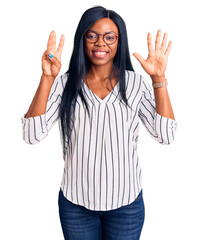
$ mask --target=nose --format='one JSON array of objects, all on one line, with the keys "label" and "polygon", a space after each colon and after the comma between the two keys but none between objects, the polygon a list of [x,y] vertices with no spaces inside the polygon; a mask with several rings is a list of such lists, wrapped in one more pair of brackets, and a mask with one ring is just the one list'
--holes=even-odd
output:
[{"label": "nose", "polygon": [[100,34],[98,39],[96,43],[94,44],[101,45],[106,45],[106,43],[104,41],[103,36],[104,35]]}]

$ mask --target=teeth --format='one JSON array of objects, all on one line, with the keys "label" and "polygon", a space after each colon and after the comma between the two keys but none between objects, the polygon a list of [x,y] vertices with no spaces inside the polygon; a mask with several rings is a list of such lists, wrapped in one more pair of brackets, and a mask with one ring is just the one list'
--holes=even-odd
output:
[{"label": "teeth", "polygon": [[102,55],[106,54],[106,52],[93,52],[100,55]]}]

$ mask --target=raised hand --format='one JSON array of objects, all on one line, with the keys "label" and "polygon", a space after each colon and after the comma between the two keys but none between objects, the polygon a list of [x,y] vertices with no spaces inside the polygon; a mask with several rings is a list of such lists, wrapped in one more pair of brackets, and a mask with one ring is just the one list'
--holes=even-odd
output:
[{"label": "raised hand", "polygon": [[133,54],[137,59],[146,72],[153,78],[154,77],[160,78],[165,76],[165,71],[167,66],[168,58],[170,51],[172,43],[170,40],[166,50],[167,51],[165,51],[167,39],[167,33],[164,33],[163,41],[162,42],[161,47],[160,45],[161,29],[159,29],[156,36],[155,47],[155,49],[153,49],[151,33],[148,33],[147,37],[148,43],[148,49],[149,53],[148,54],[148,58],[145,60],[141,55],[137,53],[133,53]]},{"label": "raised hand", "polygon": [[[47,45],[47,49],[44,53],[42,57],[42,65],[43,75],[47,77],[54,78],[57,76],[60,70],[62,65],[61,62],[61,56],[64,44],[65,36],[62,34],[57,50],[56,49],[56,33],[53,31],[52,31],[49,36],[49,37]],[[53,57],[51,59],[49,56],[50,53]]]}]

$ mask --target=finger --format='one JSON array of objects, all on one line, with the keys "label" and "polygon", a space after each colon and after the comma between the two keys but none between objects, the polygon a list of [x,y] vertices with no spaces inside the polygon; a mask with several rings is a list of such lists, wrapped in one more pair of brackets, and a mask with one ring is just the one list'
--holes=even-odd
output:
[{"label": "finger", "polygon": [[57,50],[58,54],[61,55],[62,53],[62,52],[64,45],[65,37],[62,33],[62,36],[61,36],[59,44]]},{"label": "finger", "polygon": [[160,48],[160,41],[161,33],[161,29],[159,29],[156,36],[155,46],[155,50],[159,50]]},{"label": "finger", "polygon": [[152,40],[152,38],[151,33],[149,32],[147,36],[148,44],[148,49],[150,53],[153,49]]},{"label": "finger", "polygon": [[56,48],[56,35],[55,31],[52,31],[49,36],[48,42],[47,45],[47,50],[51,51],[49,50],[55,50]]},{"label": "finger", "polygon": [[61,67],[61,62],[54,56],[51,58],[48,57],[48,60],[49,58],[52,63],[53,64],[59,68]]},{"label": "finger", "polygon": [[168,37],[167,33],[164,33],[163,41],[162,42],[160,50],[162,51],[166,51],[165,50],[167,39],[167,35]]},{"label": "finger", "polygon": [[[52,61],[52,58],[55,58],[55,56],[53,52],[51,51],[46,50],[43,55],[42,58],[42,60],[45,60]],[[60,60],[56,58],[58,61]]]},{"label": "finger", "polygon": [[50,53],[48,56],[48,60],[51,61],[51,60],[53,57],[54,56]]},{"label": "finger", "polygon": [[46,60],[47,58],[47,50],[43,53],[42,60]]},{"label": "finger", "polygon": [[172,40],[171,42],[170,40],[167,48],[165,52],[165,55],[168,57],[169,54],[171,49],[172,44]]},{"label": "finger", "polygon": [[140,55],[137,53],[133,53],[134,57],[135,56],[142,66],[144,65],[146,60]]}]

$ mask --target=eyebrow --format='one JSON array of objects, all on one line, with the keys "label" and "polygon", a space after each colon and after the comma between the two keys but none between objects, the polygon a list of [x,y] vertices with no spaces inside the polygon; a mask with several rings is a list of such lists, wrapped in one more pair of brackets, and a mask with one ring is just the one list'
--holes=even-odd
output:
[{"label": "eyebrow", "polygon": [[[115,32],[113,31],[109,31],[107,32],[106,32],[102,35],[109,33],[116,33],[114,34],[119,35]],[[90,29],[86,31],[92,31],[93,32],[98,34],[96,31],[92,30],[91,30]]]}]

